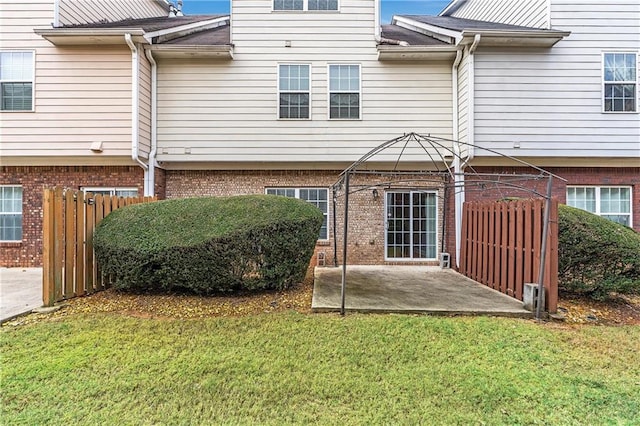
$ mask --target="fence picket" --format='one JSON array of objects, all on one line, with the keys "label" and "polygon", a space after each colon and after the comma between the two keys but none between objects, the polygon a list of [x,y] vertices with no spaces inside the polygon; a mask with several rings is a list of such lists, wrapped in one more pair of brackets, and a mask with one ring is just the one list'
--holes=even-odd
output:
[{"label": "fence picket", "polygon": [[85,194],[81,191],[59,188],[47,188],[43,192],[43,305],[50,306],[61,300],[107,288],[108,284],[100,274],[94,257],[92,240],[95,226],[112,211],[129,204],[155,201],[156,197],[131,197],[131,202],[123,198],[104,196],[97,194],[94,198],[91,193]]},{"label": "fence picket", "polygon": [[[522,300],[524,283],[537,282],[537,271],[540,260],[544,211],[544,200],[515,200],[517,201],[466,202],[463,206],[463,224],[462,231],[460,272],[473,279],[512,297]],[[547,294],[547,309],[553,313],[557,308],[557,288],[558,276],[557,253],[558,247],[557,208],[558,204],[557,200],[552,200],[547,247],[547,260],[545,267],[544,283]]]}]

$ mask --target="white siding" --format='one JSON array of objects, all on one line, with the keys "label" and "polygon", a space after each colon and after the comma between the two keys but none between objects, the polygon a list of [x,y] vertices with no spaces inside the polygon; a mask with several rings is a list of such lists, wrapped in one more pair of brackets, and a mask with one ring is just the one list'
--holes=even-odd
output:
[{"label": "white siding", "polygon": [[[475,87],[475,114],[476,143],[519,156],[614,157],[640,157],[640,115],[636,113],[602,113],[602,52],[614,50],[640,50],[640,3],[636,0],[618,0],[614,3],[607,0],[554,0],[552,9],[554,26],[573,32],[570,36],[552,48],[532,51],[514,50],[510,52],[478,50],[476,54]],[[520,143],[521,149],[513,149],[515,143]]]},{"label": "white siding", "polygon": [[[387,63],[378,61],[373,31],[374,26],[373,2],[369,0],[343,0],[340,13],[271,13],[271,1],[233,1],[233,27],[234,61],[160,61],[158,80],[158,140],[160,161],[255,162],[352,162],[374,147],[388,140],[413,131],[451,138],[451,63]],[[331,63],[362,64],[362,120],[328,120],[327,66]],[[311,64],[311,120],[277,120],[278,98],[277,71],[278,63],[293,63]],[[291,40],[291,47],[285,47],[285,40]]]},{"label": "white siding", "polygon": [[151,17],[166,16],[169,12],[156,0],[59,0],[59,25],[64,26],[100,22],[110,22],[128,19],[147,18]]},{"label": "white siding", "polygon": [[493,22],[539,28],[548,28],[549,24],[549,19],[548,0],[469,0],[449,15],[455,17]]},{"label": "white siding", "polygon": [[[110,161],[107,157],[126,156],[130,158],[131,144],[131,56],[128,47],[73,47],[57,48],[33,32],[34,27],[49,27],[53,13],[53,2],[34,0],[17,2],[10,0],[0,0],[0,29],[0,49],[29,49],[35,51],[35,112],[0,112],[0,154],[6,162],[12,157],[30,158],[37,157],[46,157],[53,163],[56,157],[78,156],[78,162],[89,161]],[[92,153],[89,148],[94,141],[103,141],[104,153],[97,155]]]}]

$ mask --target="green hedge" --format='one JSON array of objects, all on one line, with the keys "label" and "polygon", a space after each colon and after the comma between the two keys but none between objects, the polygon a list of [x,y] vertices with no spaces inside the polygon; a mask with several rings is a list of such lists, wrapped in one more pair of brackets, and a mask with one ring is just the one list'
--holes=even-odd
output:
[{"label": "green hedge", "polygon": [[103,273],[112,277],[112,284],[117,289],[137,291],[159,291],[186,290],[201,294],[207,294],[245,289],[284,289],[302,280],[308,267],[323,219],[322,213],[313,205],[297,199],[264,195],[218,198],[212,197],[170,200],[130,206],[114,211],[103,220],[95,231],[94,244],[97,261]]},{"label": "green hedge", "polygon": [[585,211],[567,206],[561,205],[559,209],[559,287],[566,291],[586,294],[599,299],[606,298],[610,292],[625,293],[640,293],[640,235],[632,229]]}]

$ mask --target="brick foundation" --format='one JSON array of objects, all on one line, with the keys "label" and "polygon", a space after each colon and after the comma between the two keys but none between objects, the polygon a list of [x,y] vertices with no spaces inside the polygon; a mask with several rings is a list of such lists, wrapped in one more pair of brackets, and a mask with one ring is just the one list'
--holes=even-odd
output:
[{"label": "brick foundation", "polygon": [[[249,194],[264,194],[267,187],[315,187],[330,188],[336,181],[341,171],[167,171],[167,198],[175,198],[206,195],[221,196]],[[437,264],[432,261],[423,262],[417,261],[389,262],[385,260],[385,220],[384,216],[385,190],[379,187],[378,197],[374,198],[372,189],[367,189],[350,195],[349,222],[349,237],[348,262],[354,264]],[[329,241],[319,241],[316,248],[316,255],[320,252],[324,252],[327,265],[333,265],[334,253],[334,245],[332,236],[333,224],[333,215],[331,202],[329,208]],[[339,196],[337,201],[336,228],[338,244],[337,253],[338,263],[342,263],[342,239],[344,210],[343,197]],[[359,176],[351,181],[353,185],[370,185],[385,181],[385,177],[371,176]],[[438,253],[441,245],[441,231],[443,224],[443,191],[439,189],[438,196],[439,211],[438,216]],[[424,187],[424,182],[408,181],[400,185],[393,185],[392,188],[403,189]],[[438,191],[437,182],[431,189]],[[329,192],[329,200],[334,195]]]},{"label": "brick foundation", "polygon": [[86,186],[105,187],[137,187],[139,194],[143,194],[143,170],[136,166],[111,166],[99,167],[95,166],[19,167],[1,166],[0,171],[0,185],[21,185],[23,190],[23,234],[21,242],[13,243],[0,243],[0,266],[7,267],[37,267],[42,265],[42,200],[44,188],[57,186],[76,189]]}]

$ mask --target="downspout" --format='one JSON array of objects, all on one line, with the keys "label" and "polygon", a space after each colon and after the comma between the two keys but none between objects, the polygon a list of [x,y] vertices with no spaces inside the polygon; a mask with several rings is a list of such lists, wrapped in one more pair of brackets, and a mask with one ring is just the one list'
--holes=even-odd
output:
[{"label": "downspout", "polygon": [[157,64],[152,54],[151,50],[145,50],[145,54],[151,65],[151,148],[149,156],[148,173],[148,184],[150,193],[149,195],[153,196],[155,192],[155,169],[157,164],[156,160],[157,150]]},{"label": "downspout", "polygon": [[56,28],[60,26],[60,11],[59,4],[60,0],[54,0],[54,14],[53,27]]},{"label": "downspout", "polygon": [[468,75],[468,144],[467,157],[462,167],[464,168],[475,156],[475,115],[474,111],[475,97],[475,84],[474,69],[475,67],[474,54],[481,39],[481,34],[476,34],[469,50]]},{"label": "downspout", "polygon": [[454,187],[455,231],[456,253],[456,266],[460,265],[461,223],[462,225],[462,206],[464,202],[464,177],[460,162],[461,156],[460,145],[458,144],[459,134],[459,110],[458,87],[458,68],[462,58],[463,54],[462,50],[457,50],[455,58],[452,67],[452,119],[453,125],[452,129],[454,157],[453,161],[454,171]]},{"label": "downspout", "polygon": [[139,105],[139,77],[138,50],[133,41],[130,32],[124,35],[125,41],[131,50],[132,56],[132,124],[131,132],[132,136],[132,159],[144,169],[144,194],[149,195],[148,180],[148,165],[143,162],[139,157],[138,153],[139,139],[139,119],[138,115]]}]

